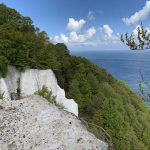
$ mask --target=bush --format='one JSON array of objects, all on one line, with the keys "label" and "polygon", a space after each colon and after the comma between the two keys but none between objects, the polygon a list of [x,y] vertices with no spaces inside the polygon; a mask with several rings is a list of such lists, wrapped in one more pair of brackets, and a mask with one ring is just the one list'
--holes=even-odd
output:
[{"label": "bush", "polygon": [[56,100],[55,96],[52,96],[52,91],[49,91],[47,87],[45,86],[44,86],[36,92],[34,93],[41,96],[47,100],[48,102],[53,104],[59,108],[63,109],[64,107],[57,103]]},{"label": "bush", "polygon": [[44,98],[49,102],[56,105],[56,101],[54,96],[52,96],[52,92],[48,90],[49,89],[45,86],[42,87],[42,88],[38,90],[35,94],[42,96]]}]

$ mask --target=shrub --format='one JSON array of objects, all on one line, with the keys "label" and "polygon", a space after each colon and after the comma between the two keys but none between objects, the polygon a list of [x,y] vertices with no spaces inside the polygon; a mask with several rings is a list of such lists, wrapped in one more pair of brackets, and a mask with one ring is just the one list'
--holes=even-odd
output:
[{"label": "shrub", "polygon": [[49,102],[53,104],[59,108],[63,109],[63,106],[59,105],[56,101],[56,100],[55,96],[52,96],[52,91],[49,91],[47,87],[45,86],[44,86],[36,92],[34,93],[41,96],[47,100]]},{"label": "shrub", "polygon": [[49,89],[45,86],[42,87],[42,88],[38,90],[35,94],[39,95],[48,100],[48,102],[53,103],[51,104],[56,104],[56,101],[54,96],[52,96],[52,92],[48,90]]}]

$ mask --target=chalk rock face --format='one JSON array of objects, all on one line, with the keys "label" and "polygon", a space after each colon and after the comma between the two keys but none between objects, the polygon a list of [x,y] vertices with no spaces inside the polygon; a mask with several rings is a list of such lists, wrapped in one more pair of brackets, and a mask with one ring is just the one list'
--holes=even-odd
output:
[{"label": "chalk rock face", "polygon": [[24,99],[12,101],[6,101],[4,100],[0,102],[0,149],[3,150],[58,150],[56,149],[63,150],[108,150],[108,145],[104,142],[103,142],[96,138],[93,134],[89,133],[83,124],[72,114],[60,109],[53,105],[47,102],[46,100],[39,96],[31,96]]},{"label": "chalk rock face", "polygon": [[[52,70],[48,69],[49,70],[41,70],[33,69],[29,69],[24,72],[21,72],[17,71],[15,67],[9,66],[8,71],[7,77],[5,79],[1,78],[0,81],[0,89],[1,93],[4,93],[4,98],[10,100],[11,98],[11,94],[13,93],[17,93],[18,83],[21,91],[21,96],[24,97],[31,95],[32,95],[44,86],[45,86],[50,90],[52,91],[53,96],[57,97],[56,98],[57,103],[61,105],[68,111],[78,116],[78,106],[73,99],[67,99],[65,96],[65,91],[58,86],[57,80]],[[19,80],[19,84],[18,82]]]}]

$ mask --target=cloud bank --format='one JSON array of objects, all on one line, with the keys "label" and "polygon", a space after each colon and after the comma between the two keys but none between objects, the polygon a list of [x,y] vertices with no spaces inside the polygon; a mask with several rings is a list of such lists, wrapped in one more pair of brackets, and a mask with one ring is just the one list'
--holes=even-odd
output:
[{"label": "cloud bank", "polygon": [[90,45],[95,46],[103,44],[107,45],[111,43],[112,44],[119,42],[120,42],[120,35],[115,33],[114,32],[112,28],[107,24],[106,24],[101,27],[100,26],[100,30],[95,28],[96,27],[91,27],[86,30],[82,30],[82,29],[86,22],[84,19],[81,19],[78,21],[73,18],[69,18],[69,23],[68,21],[67,27],[70,31],[71,30],[68,34],[69,35],[61,33],[60,35],[57,35],[51,40],[55,43],[63,43],[71,45]]},{"label": "cloud bank", "polygon": [[146,1],[146,3],[144,7],[140,10],[139,11],[134,13],[132,16],[128,17],[126,17],[122,19],[125,24],[130,25],[135,24],[142,20],[143,20],[149,15],[150,11],[150,1]]},{"label": "cloud bank", "polygon": [[65,44],[70,43],[81,43],[86,42],[92,38],[96,33],[96,29],[93,27],[91,28],[89,28],[86,32],[82,34],[78,34],[78,33],[74,31],[70,32],[69,36],[67,36],[61,33],[61,34],[54,37],[54,42],[59,43],[67,43]]}]

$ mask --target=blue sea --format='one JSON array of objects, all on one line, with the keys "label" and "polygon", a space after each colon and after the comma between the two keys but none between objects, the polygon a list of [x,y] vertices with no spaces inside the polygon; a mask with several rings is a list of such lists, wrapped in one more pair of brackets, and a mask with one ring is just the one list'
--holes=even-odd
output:
[{"label": "blue sea", "polygon": [[[150,50],[142,50],[138,51],[126,50],[108,50],[102,51],[81,51],[71,52],[73,56],[74,55],[79,56],[87,58],[99,66],[103,67],[115,77],[120,80],[122,80],[126,82],[132,89],[138,93],[139,93],[139,82],[141,78],[140,72],[144,77],[145,81],[150,82]],[[148,89],[145,85],[144,88],[147,92],[148,90]]]}]

